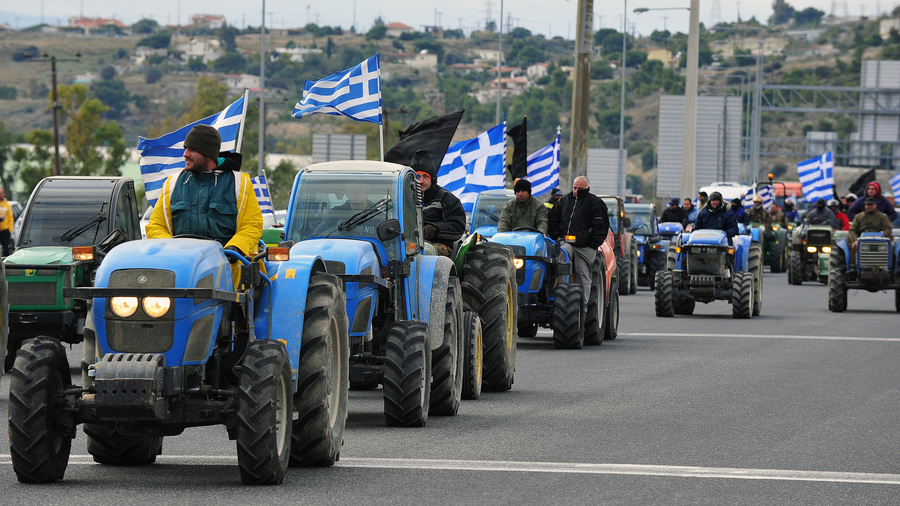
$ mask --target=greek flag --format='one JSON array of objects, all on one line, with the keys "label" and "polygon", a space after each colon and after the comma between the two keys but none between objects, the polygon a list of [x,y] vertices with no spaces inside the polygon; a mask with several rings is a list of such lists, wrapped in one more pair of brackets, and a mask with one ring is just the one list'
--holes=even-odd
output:
[{"label": "greek flag", "polygon": [[482,191],[505,188],[506,148],[506,120],[473,139],[458,142],[449,147],[438,171],[438,184],[458,197],[467,213],[472,212],[477,195]]},{"label": "greek flag", "polygon": [[239,152],[243,123],[246,112],[246,94],[221,111],[221,112],[187,125],[175,131],[155,139],[139,138],[137,149],[141,157],[139,163],[145,190],[145,195],[150,205],[154,207],[167,176],[176,175],[184,169],[184,148],[183,143],[186,136],[194,126],[200,124],[211,125],[218,130],[222,140],[220,151],[228,151]]},{"label": "greek flag", "polygon": [[890,178],[889,182],[892,189],[892,192],[894,196],[895,203],[900,202],[900,172],[897,174]]},{"label": "greek flag", "polygon": [[542,195],[559,186],[560,160],[560,137],[558,133],[555,141],[533,153],[527,157],[527,177],[532,185],[532,195],[536,197]]},{"label": "greek flag", "polygon": [[833,173],[834,164],[832,152],[830,150],[819,157],[814,158],[798,163],[797,167],[799,178],[802,184],[802,190],[805,197],[808,202],[813,203],[820,199],[828,200],[833,197],[834,178]]},{"label": "greek flag", "polygon": [[757,186],[755,182],[744,196],[742,200],[742,204],[744,208],[753,208],[753,200],[757,194],[762,200],[762,205],[764,209],[769,210],[776,204],[774,191],[771,185]]},{"label": "greek flag", "polygon": [[251,178],[254,190],[262,212],[266,214],[266,212],[274,214],[274,210],[269,193],[266,179],[264,174],[257,177]]},{"label": "greek flag", "polygon": [[382,103],[380,83],[380,63],[379,54],[377,53],[365,61],[349,69],[333,74],[318,81],[306,81],[303,97],[295,106],[292,114],[296,119],[317,113],[346,116],[355,120],[382,124]]}]

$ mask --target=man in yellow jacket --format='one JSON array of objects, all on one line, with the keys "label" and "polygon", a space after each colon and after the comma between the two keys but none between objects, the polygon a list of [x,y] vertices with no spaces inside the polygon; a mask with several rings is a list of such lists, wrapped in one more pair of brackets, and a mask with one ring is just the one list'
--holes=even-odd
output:
[{"label": "man in yellow jacket", "polygon": [[[169,238],[176,235],[187,234],[200,235],[220,242],[224,247],[246,255],[256,252],[262,233],[262,214],[248,174],[240,172],[241,158],[240,153],[220,152],[221,139],[217,130],[209,125],[196,125],[187,135],[184,142],[185,171],[167,178],[151,215],[146,231],[148,238]],[[238,271],[233,264],[232,272]]]},{"label": "man in yellow jacket", "polygon": [[4,258],[11,254],[11,235],[14,225],[14,220],[10,204],[7,201],[5,189],[0,188],[0,244],[2,244],[2,253]]}]

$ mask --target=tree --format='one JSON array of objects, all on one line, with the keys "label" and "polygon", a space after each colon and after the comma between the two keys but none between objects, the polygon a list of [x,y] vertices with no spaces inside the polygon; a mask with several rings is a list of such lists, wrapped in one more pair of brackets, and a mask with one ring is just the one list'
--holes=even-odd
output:
[{"label": "tree", "polygon": [[197,82],[196,94],[184,109],[179,106],[178,110],[184,110],[183,114],[167,116],[160,120],[154,120],[150,127],[148,137],[157,137],[177,129],[185,125],[219,112],[228,104],[228,90],[227,85],[221,83],[214,77],[200,76]]},{"label": "tree", "polygon": [[103,120],[103,115],[110,109],[98,99],[88,97],[88,90],[83,84],[67,85],[63,84],[58,87],[58,95],[65,119],[65,145],[68,151],[67,162],[61,169],[65,174],[82,175],[120,175],[119,168],[126,162],[124,134],[116,122]]},{"label": "tree", "polygon": [[144,46],[148,46],[154,49],[164,49],[169,47],[171,40],[171,34],[166,31],[162,31],[149,37],[142,39],[137,43],[137,47]]},{"label": "tree", "polygon": [[375,24],[366,34],[366,40],[381,40],[385,38],[387,33],[387,27],[381,23],[381,25]]},{"label": "tree", "polygon": [[237,50],[236,37],[238,35],[238,31],[235,27],[225,24],[220,28],[218,30],[218,36],[222,44],[222,46],[226,52],[233,52]]},{"label": "tree", "polygon": [[824,12],[812,7],[810,7],[800,11],[795,11],[794,20],[797,26],[819,26],[822,17],[826,14]]},{"label": "tree", "polygon": [[161,79],[164,75],[162,71],[159,67],[155,66],[149,66],[145,68],[144,74],[144,78],[146,83],[151,84],[155,83]]},{"label": "tree", "polygon": [[47,130],[34,130],[25,135],[25,142],[31,145],[31,149],[21,147],[15,149],[12,155],[13,167],[13,173],[17,174],[24,187],[24,195],[30,195],[37,184],[44,178],[54,174],[53,157],[53,137],[51,132]]},{"label": "tree", "polygon": [[[90,92],[90,96],[102,101],[105,105],[109,107],[109,116],[116,118],[122,117],[128,110],[129,104],[131,100],[131,95],[125,86],[124,82],[118,79],[109,79],[95,82],[91,85]],[[110,69],[112,67],[105,67]]]},{"label": "tree", "polygon": [[246,59],[239,52],[226,52],[220,57],[212,62],[212,67],[216,72],[229,73],[238,73],[243,71],[247,63]]},{"label": "tree", "polygon": [[8,174],[5,168],[7,160],[9,160],[12,154],[13,150],[12,146],[15,140],[13,134],[7,131],[4,124],[0,121],[0,182],[3,188],[9,188],[12,181],[15,180],[14,174]]},{"label": "tree", "polygon": [[796,13],[795,9],[784,0],[774,0],[772,7],[773,13],[769,18],[767,23],[771,26],[780,25],[788,23],[794,18]]},{"label": "tree", "polygon": [[152,34],[157,30],[159,26],[157,22],[153,19],[143,18],[138,21],[132,25],[132,32],[139,34]]}]

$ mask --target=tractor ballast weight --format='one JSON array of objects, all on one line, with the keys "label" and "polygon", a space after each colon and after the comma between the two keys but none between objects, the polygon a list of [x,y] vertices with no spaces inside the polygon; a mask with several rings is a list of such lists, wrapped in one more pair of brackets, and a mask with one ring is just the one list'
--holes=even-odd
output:
[{"label": "tractor ballast weight", "polygon": [[670,317],[676,314],[693,314],[696,302],[707,303],[717,300],[728,300],[732,305],[734,318],[748,318],[759,314],[761,308],[762,286],[762,256],[759,244],[752,244],[750,235],[733,236],[731,245],[724,231],[701,229],[676,237],[670,245],[674,252],[674,258],[670,255],[671,268],[657,273],[655,303],[657,316]]},{"label": "tractor ballast weight", "polygon": [[855,255],[851,255],[851,248],[846,238],[839,239],[829,256],[828,285],[828,309],[833,312],[844,312],[847,308],[847,293],[849,289],[862,289],[872,292],[895,290],[895,310],[900,312],[900,240],[886,237],[880,232],[862,230],[858,242]]},{"label": "tractor ballast weight", "polygon": [[[67,360],[58,340],[43,336],[26,341],[15,359],[9,393],[17,405],[9,410],[14,471],[21,482],[42,482],[62,479],[76,425],[83,423],[89,452],[99,464],[144,465],[153,463],[161,452],[163,437],[177,435],[189,427],[224,424],[230,439],[236,440],[241,480],[249,484],[276,484],[282,482],[288,465],[330,466],[338,459],[346,420],[349,352],[344,292],[340,280],[329,273],[322,259],[292,251],[288,259],[282,250],[280,260],[266,262],[262,253],[250,261],[210,240],[186,238],[129,241],[111,250],[97,270],[95,287],[66,289],[66,296],[91,300],[91,325],[86,326],[82,364],[82,386],[70,385]],[[236,290],[229,259],[240,263],[240,279]],[[31,419],[38,414],[43,417],[36,425]]]}]

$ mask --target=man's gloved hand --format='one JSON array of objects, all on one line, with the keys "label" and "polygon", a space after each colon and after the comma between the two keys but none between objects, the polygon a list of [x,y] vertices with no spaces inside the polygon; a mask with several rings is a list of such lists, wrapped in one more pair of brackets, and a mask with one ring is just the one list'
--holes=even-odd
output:
[{"label": "man's gloved hand", "polygon": [[424,224],[424,235],[425,239],[430,241],[434,239],[438,231],[437,227],[433,225],[429,224]]},{"label": "man's gloved hand", "polygon": [[[225,249],[233,251],[237,253],[242,256],[243,256],[243,254],[239,248],[233,245],[229,245],[224,248]],[[230,263],[234,263],[238,261],[240,261],[235,256],[231,255],[226,255]]]}]

